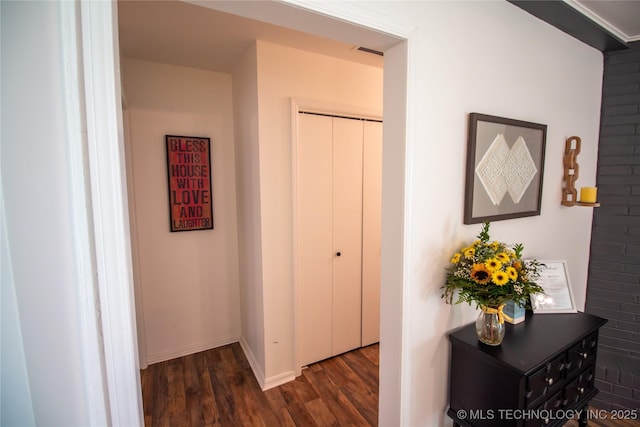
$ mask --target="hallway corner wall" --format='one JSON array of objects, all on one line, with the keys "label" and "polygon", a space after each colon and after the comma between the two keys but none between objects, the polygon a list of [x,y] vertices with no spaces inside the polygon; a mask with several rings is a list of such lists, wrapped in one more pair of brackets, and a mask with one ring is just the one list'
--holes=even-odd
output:
[{"label": "hallway corner wall", "polygon": [[356,63],[258,40],[257,48],[258,90],[260,202],[262,233],[262,250],[265,346],[265,374],[267,379],[292,374],[296,368],[295,363],[295,295],[293,279],[293,211],[291,98],[307,99],[363,111],[382,113],[383,69]]},{"label": "hallway corner wall", "polygon": [[261,387],[265,386],[265,342],[263,285],[262,272],[262,257],[260,195],[258,132],[258,86],[256,47],[254,43],[244,55],[232,74],[233,86],[233,96],[236,170],[239,262],[242,267],[239,272],[241,324],[241,345]]},{"label": "hallway corner wall", "polygon": [[[154,363],[237,341],[240,335],[237,232],[231,76],[227,74],[125,58],[122,65],[130,120],[131,137],[129,142],[133,175],[127,178],[133,180],[136,220],[138,244],[138,261],[143,303],[147,361]],[[213,189],[214,229],[170,233],[165,143],[166,134],[211,138],[211,172]]]}]

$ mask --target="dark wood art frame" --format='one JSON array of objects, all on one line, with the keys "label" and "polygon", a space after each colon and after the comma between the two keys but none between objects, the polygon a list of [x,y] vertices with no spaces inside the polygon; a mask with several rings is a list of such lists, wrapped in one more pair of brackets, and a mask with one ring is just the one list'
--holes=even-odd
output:
[{"label": "dark wood art frame", "polygon": [[166,135],[165,141],[167,160],[167,169],[169,204],[169,219],[171,232],[213,229],[213,201],[211,177],[210,138]]},{"label": "dark wood art frame", "polygon": [[540,215],[541,205],[547,125],[471,112],[469,118],[469,128],[467,154],[464,223],[470,224]]}]

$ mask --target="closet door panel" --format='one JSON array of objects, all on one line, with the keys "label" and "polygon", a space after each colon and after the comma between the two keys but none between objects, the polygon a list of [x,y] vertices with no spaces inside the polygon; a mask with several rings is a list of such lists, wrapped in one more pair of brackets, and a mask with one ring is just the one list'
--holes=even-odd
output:
[{"label": "closet door panel", "polygon": [[362,346],[368,345],[379,342],[380,320],[380,274],[381,252],[381,195],[382,173],[382,123],[376,122],[364,122],[363,183],[363,212],[362,265]]},{"label": "closet door panel", "polygon": [[334,257],[333,270],[333,355],[339,354],[361,346],[361,328],[362,220],[362,168],[363,128],[362,121],[338,118],[333,118],[333,253]]},{"label": "closet door panel", "polygon": [[332,308],[333,304],[332,275],[333,252],[332,239],[332,207],[333,203],[332,172],[332,118],[300,113],[299,118],[298,171],[297,175],[298,201],[298,266],[300,317],[299,321],[300,333],[299,355],[301,364],[306,365],[332,356]]}]

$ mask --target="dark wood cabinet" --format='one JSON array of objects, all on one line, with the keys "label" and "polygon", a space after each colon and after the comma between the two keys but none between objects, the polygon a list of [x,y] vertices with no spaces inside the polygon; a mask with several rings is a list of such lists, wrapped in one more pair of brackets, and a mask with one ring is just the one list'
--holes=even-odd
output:
[{"label": "dark wood cabinet", "polygon": [[494,347],[483,344],[477,339],[474,323],[450,332],[451,352],[448,414],[454,421],[454,425],[479,427],[484,426],[509,426],[520,427],[561,426],[599,392],[594,386],[595,364],[597,353],[598,330],[605,323],[606,319],[580,312],[567,314],[528,314],[525,322],[515,325],[507,324],[505,336],[501,345]]}]

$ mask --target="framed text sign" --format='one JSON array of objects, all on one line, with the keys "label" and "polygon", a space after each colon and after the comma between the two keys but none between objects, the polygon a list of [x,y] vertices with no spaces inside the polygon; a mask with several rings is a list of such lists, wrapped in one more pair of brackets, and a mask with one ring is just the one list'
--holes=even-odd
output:
[{"label": "framed text sign", "polygon": [[210,151],[210,138],[166,135],[165,140],[166,144],[169,200],[170,232],[213,229],[213,214]]}]

